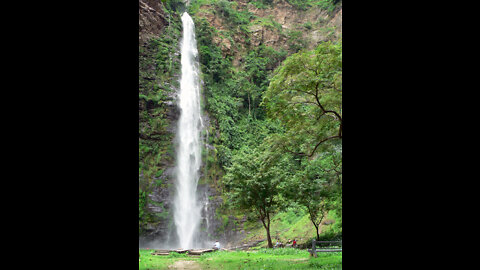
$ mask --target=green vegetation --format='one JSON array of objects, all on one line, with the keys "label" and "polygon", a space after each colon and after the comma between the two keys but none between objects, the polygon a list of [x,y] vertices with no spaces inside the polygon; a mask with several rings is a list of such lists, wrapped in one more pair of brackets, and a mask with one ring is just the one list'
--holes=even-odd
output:
[{"label": "green vegetation", "polygon": [[179,261],[192,261],[202,269],[326,269],[342,269],[342,253],[318,253],[318,258],[311,257],[307,251],[290,248],[282,248],[280,249],[261,249],[257,251],[232,251],[234,252],[221,251],[206,253],[200,256],[190,256],[183,254],[172,253],[166,256],[161,256],[151,255],[152,251],[143,249],[139,251],[141,256],[139,264],[139,269],[168,269],[169,266]]},{"label": "green vegetation", "polygon": [[215,14],[224,21],[225,25],[229,27],[229,31],[236,32],[240,31],[249,32],[245,26],[249,24],[250,20],[254,18],[254,15],[246,9],[238,9],[238,3],[234,1],[222,0],[198,0],[192,2],[188,8],[189,14],[194,14],[198,12],[201,6],[207,5],[211,8],[202,11]]},{"label": "green vegetation", "polygon": [[139,150],[140,170],[146,178],[156,175],[161,168],[158,167],[159,159],[166,158],[165,154],[170,146],[170,141],[173,134],[168,134],[166,130],[169,122],[166,116],[167,108],[167,102],[172,100],[169,95],[177,85],[172,78],[179,72],[179,57],[174,55],[177,50],[178,42],[181,32],[181,24],[175,16],[176,22],[167,27],[166,34],[162,37],[150,40],[146,47],[140,47],[139,54],[139,62],[140,66],[139,75]]},{"label": "green vegetation", "polygon": [[287,58],[276,71],[267,90],[262,92],[263,100],[258,109],[266,108],[268,119],[256,120],[258,125],[276,127],[267,131],[263,137],[257,137],[254,142],[248,143],[248,136],[244,137],[245,144],[239,149],[232,149],[230,160],[232,164],[226,168],[227,173],[224,178],[225,190],[229,196],[229,201],[232,208],[246,212],[254,212],[265,228],[268,247],[272,247],[270,224],[273,214],[291,205],[291,202],[296,202],[307,210],[311,221],[316,230],[316,237],[320,240],[319,227],[329,211],[336,212],[341,220],[341,149],[342,127],[341,88],[341,43],[335,44],[328,42],[320,45],[315,50],[297,53]]},{"label": "green vegetation", "polygon": [[304,27],[309,30],[312,29],[312,23],[311,22],[307,22],[303,24]]},{"label": "green vegetation", "polygon": [[216,0],[193,0],[187,8],[188,13],[191,14],[195,14],[199,11],[200,7],[206,5],[210,5],[214,3],[215,3]]},{"label": "green vegetation", "polygon": [[144,216],[145,212],[144,210],[146,205],[146,196],[145,191],[139,190],[139,218],[140,226],[138,227],[142,228],[145,224],[141,224],[145,222]]},{"label": "green vegetation", "polygon": [[282,32],[282,25],[274,20],[273,16],[270,16],[266,18],[258,17],[260,18],[256,18],[250,22],[250,25],[254,25],[256,24],[264,26],[271,29],[277,30],[278,32]]},{"label": "green vegetation", "polygon": [[[282,228],[280,235],[289,232],[293,239],[296,232],[305,236],[305,241],[320,237],[320,225],[327,216],[336,213],[335,224],[341,224],[341,54],[341,41],[324,43],[311,51],[304,51],[306,44],[301,31],[290,30],[286,34],[290,52],[299,52],[288,57],[288,52],[282,50],[278,51],[263,44],[246,52],[240,66],[234,68],[232,56],[223,56],[222,50],[213,43],[214,37],[225,34],[210,26],[206,19],[194,17],[197,34],[201,68],[204,82],[205,108],[213,120],[208,134],[217,134],[210,139],[215,150],[209,152],[207,170],[208,174],[225,197],[225,207],[219,210],[217,217],[225,227],[230,221],[228,213],[244,214],[251,220],[257,220],[264,229],[268,247],[272,247],[271,230],[277,236],[275,218],[294,206],[304,213],[298,216],[305,226],[311,226],[313,230]],[[248,18],[248,13],[238,10],[235,2],[217,1],[209,3],[217,7],[215,12],[225,19],[229,18],[230,29],[243,25],[250,19],[251,23],[270,24],[272,28],[277,27],[273,18]],[[338,237],[341,233],[341,229],[330,233],[330,237]],[[255,231],[259,227],[251,226],[251,230]],[[304,28],[312,28],[311,23]]]},{"label": "green vegetation", "polygon": [[298,52],[306,47],[307,42],[303,37],[303,31],[289,30],[285,33],[287,39],[287,43],[289,46],[291,51],[294,53]]},{"label": "green vegetation", "polygon": [[253,18],[253,14],[247,10],[241,10],[237,9],[238,4],[234,1],[223,0],[219,0],[214,3],[216,7],[214,12],[218,12],[223,19],[231,26],[241,25],[245,25],[249,23],[250,19]]},{"label": "green vegetation", "polygon": [[341,269],[342,265],[342,257],[341,253],[320,253],[318,258],[310,257],[309,253],[305,250],[301,250],[290,248],[282,248],[280,249],[263,249],[253,252],[238,251],[234,252],[221,251],[217,252],[203,254],[198,261],[203,269]]},{"label": "green vegetation", "polygon": [[322,9],[326,10],[330,12],[335,8],[336,4],[340,2],[340,0],[285,0],[289,3],[296,8],[301,10],[305,10],[311,7],[318,7]]},{"label": "green vegetation", "polygon": [[342,138],[342,108],[341,104],[342,90],[342,50],[341,41],[337,44],[329,42],[321,44],[314,50],[295,54],[288,58],[278,70],[272,79],[268,90],[265,94],[263,102],[270,117],[280,120],[285,126],[287,133],[278,136],[277,140],[284,150],[297,156],[308,157],[314,157],[317,153],[318,148],[326,142],[337,141]]},{"label": "green vegetation", "polygon": [[148,223],[154,223],[165,217],[166,211],[159,216],[149,212],[146,207],[150,201],[148,195],[154,187],[162,185],[161,177],[166,166],[174,161],[172,140],[174,135],[166,130],[172,121],[167,117],[169,104],[172,100],[171,95],[178,86],[178,81],[173,78],[178,75],[180,68],[180,58],[177,54],[182,28],[179,14],[176,10],[183,5],[180,0],[167,0],[165,4],[164,12],[170,17],[170,24],[165,28],[164,32],[160,37],[150,39],[146,45],[139,46],[139,176],[139,231],[142,232]]},{"label": "green vegetation", "polygon": [[139,250],[140,255],[139,270],[146,270],[148,269],[153,270],[168,269],[168,266],[172,264],[176,261],[183,260],[189,260],[188,256],[185,254],[171,253],[170,255],[164,256],[150,255],[154,250],[143,249]]},{"label": "green vegetation", "polygon": [[[313,228],[309,223],[308,215],[305,210],[294,203],[286,203],[290,205],[274,215],[271,219],[271,227],[270,229],[272,240],[275,244],[278,241],[285,244],[290,240],[295,238],[299,244],[303,242],[311,241],[314,236]],[[245,224],[245,231],[249,232],[244,240],[244,243],[265,239],[265,229],[258,224],[258,218],[252,216]],[[268,247],[267,241],[262,241],[257,247]]]},{"label": "green vegetation", "polygon": [[183,11],[185,7],[184,0],[160,0],[163,2],[164,6],[164,10],[168,13],[172,12],[176,12]]},{"label": "green vegetation", "polygon": [[281,195],[282,184],[288,176],[287,172],[280,169],[280,166],[275,166],[275,169],[271,168],[266,168],[271,165],[263,161],[268,160],[268,149],[243,147],[232,159],[232,166],[227,169],[228,173],[224,178],[224,182],[229,195],[229,201],[234,208],[248,212],[253,211],[262,223],[266,231],[267,235],[268,247],[273,248],[270,232],[270,216],[277,211],[282,205],[284,201]]},{"label": "green vegetation", "polygon": [[274,0],[255,0],[248,2],[253,5],[257,8],[262,9],[271,8],[273,1]]},{"label": "green vegetation", "polygon": [[[277,240],[282,243],[286,244],[290,240],[296,239],[299,246],[303,247],[307,247],[311,246],[311,241],[317,237],[317,233],[316,229],[313,225],[307,209],[294,202],[287,202],[288,207],[277,213],[271,218],[271,226],[270,230],[273,243],[276,243]],[[342,238],[342,229],[341,218],[336,215],[335,211],[329,211],[324,220],[333,221],[335,223],[327,225],[323,224],[319,227],[320,241],[341,240]],[[258,220],[255,216],[251,216],[244,225],[244,229],[247,233],[246,238],[241,242],[246,243],[265,239],[265,230]],[[268,246],[267,240],[259,243],[257,247],[267,248]]]}]

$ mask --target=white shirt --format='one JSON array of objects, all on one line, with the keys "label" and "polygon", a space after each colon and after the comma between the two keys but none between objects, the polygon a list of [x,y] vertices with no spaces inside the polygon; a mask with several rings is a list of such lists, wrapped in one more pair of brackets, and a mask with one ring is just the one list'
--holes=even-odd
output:
[{"label": "white shirt", "polygon": [[217,242],[215,242],[215,247],[219,249],[220,249],[220,244],[217,240]]}]

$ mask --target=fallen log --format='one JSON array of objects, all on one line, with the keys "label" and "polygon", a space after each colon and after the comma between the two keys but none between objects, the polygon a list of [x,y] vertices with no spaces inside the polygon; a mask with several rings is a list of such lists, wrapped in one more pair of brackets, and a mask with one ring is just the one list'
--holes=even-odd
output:
[{"label": "fallen log", "polygon": [[161,249],[155,249],[154,252],[157,253],[168,253],[172,251],[173,250]]},{"label": "fallen log", "polygon": [[[342,249],[340,248],[336,249],[316,249],[316,252],[342,252]],[[312,253],[312,249],[308,249],[308,252]]]},{"label": "fallen log", "polygon": [[191,250],[183,249],[171,250],[167,250],[161,249],[163,250],[154,250],[154,252],[150,254],[155,255],[168,255],[172,252],[174,252],[182,254],[188,252],[189,255],[200,255],[204,253],[212,252],[215,250],[213,249],[203,249]]},{"label": "fallen log", "polygon": [[170,255],[170,253],[166,252],[158,252],[154,253],[151,253],[151,255]]},{"label": "fallen log", "polygon": [[203,255],[201,254],[206,253],[214,251],[213,249],[204,249],[202,250],[189,250],[188,254],[191,255]]}]

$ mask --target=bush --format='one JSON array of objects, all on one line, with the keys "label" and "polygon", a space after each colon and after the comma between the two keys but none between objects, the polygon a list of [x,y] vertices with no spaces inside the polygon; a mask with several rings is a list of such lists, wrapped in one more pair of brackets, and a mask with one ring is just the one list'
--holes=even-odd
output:
[{"label": "bush", "polygon": [[336,5],[339,1],[337,0],[285,0],[289,3],[294,7],[301,10],[305,10],[309,8],[309,7],[316,6],[320,7],[320,8],[328,11],[329,12],[333,11]]},{"label": "bush", "polygon": [[243,25],[247,25],[254,16],[252,13],[247,10],[244,10],[240,11],[236,10],[237,3],[235,2],[230,2],[226,0],[220,0],[216,2],[215,3],[217,12],[219,12],[224,19],[232,26]]},{"label": "bush", "polygon": [[312,23],[311,22],[307,22],[303,25],[306,29],[311,30],[312,28]]}]

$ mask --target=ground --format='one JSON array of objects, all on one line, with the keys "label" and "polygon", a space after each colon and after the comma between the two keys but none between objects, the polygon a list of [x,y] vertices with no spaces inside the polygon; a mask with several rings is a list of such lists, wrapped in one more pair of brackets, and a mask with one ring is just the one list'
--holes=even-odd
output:
[{"label": "ground", "polygon": [[342,269],[342,252],[333,252],[319,253],[319,258],[314,258],[305,250],[290,248],[281,248],[277,249],[262,249],[254,251],[219,251],[207,253],[200,256],[189,256],[185,254],[172,253],[167,256],[161,256],[151,255],[152,250],[140,249],[141,258],[139,265],[139,270],[182,269],[202,270],[205,269],[220,269],[224,270],[233,269],[276,269],[319,269],[332,270]]},{"label": "ground", "polygon": [[193,261],[185,261],[181,260],[183,261],[177,261],[172,265],[169,266],[168,269],[178,269],[195,270],[200,270],[201,268],[199,264],[197,262]]}]

